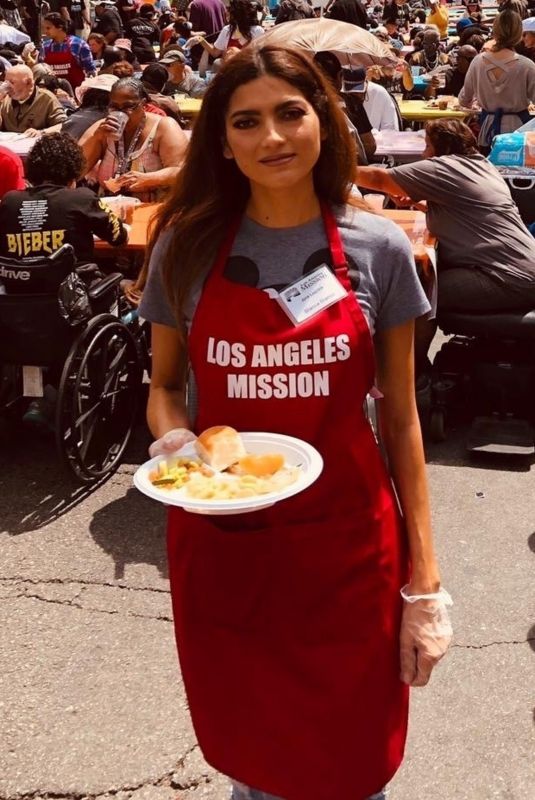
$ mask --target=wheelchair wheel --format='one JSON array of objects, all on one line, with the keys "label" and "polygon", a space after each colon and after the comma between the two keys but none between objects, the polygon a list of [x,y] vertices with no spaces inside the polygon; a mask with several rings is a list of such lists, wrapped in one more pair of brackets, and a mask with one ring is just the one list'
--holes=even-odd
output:
[{"label": "wheelchair wheel", "polygon": [[74,343],[65,363],[59,389],[56,412],[56,443],[62,459],[79,480],[86,482],[97,480],[109,474],[117,468],[132,432],[136,416],[142,373],[142,366],[136,341],[126,326],[112,315],[103,314],[94,318]]}]

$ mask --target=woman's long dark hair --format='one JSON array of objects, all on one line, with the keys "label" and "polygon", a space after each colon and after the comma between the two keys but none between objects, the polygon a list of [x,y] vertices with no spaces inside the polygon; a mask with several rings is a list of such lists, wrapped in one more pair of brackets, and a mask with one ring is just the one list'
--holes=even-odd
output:
[{"label": "woman's long dark hair", "polygon": [[252,40],[251,28],[258,24],[257,15],[257,5],[249,0],[231,0],[229,7],[229,17],[230,33],[229,40],[233,35],[237,28],[244,38],[249,42]]},{"label": "woman's long dark hair", "polygon": [[[233,160],[224,158],[225,116],[232,96],[238,87],[266,75],[278,78],[298,89],[312,106],[319,118],[323,135],[320,155],[313,172],[315,190],[320,199],[331,205],[348,203],[356,171],[356,157],[355,146],[336,94],[318,69],[304,53],[273,46],[250,45],[226,63],[210,84],[191,138],[185,162],[172,192],[160,209],[152,227],[146,265],[158,237],[165,231],[170,235],[163,263],[164,284],[181,330],[183,321],[183,308],[194,284],[209,269],[231,220],[244,213],[250,193],[249,181]],[[351,200],[352,205],[366,209],[365,202]]]}]

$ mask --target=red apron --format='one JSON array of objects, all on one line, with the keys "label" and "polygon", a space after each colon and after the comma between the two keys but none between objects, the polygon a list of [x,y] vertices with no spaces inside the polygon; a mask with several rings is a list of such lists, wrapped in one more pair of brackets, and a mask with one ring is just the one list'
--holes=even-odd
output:
[{"label": "red apron", "polygon": [[[237,224],[223,245],[202,292],[189,337],[189,353],[199,392],[198,432],[213,424],[228,424],[242,431],[268,431],[294,435],[313,444],[324,457],[324,472],[307,491],[263,511],[241,515],[204,517],[173,508],[169,512],[168,543],[172,600],[180,662],[195,731],[206,760],[223,773],[250,786],[286,800],[361,800],[380,790],[395,772],[403,757],[408,711],[408,688],[399,680],[400,587],[407,581],[407,547],[390,481],[362,406],[374,379],[373,347],[368,325],[351,288],[339,233],[330,210],[322,210],[336,275],[348,292],[346,298],[296,327],[267,292],[228,281],[223,273],[237,228]],[[270,352],[279,366],[265,366]],[[241,398],[234,398],[241,375]]]},{"label": "red apron", "polygon": [[71,37],[67,37],[66,41],[68,48],[66,51],[58,52],[47,51],[44,62],[51,66],[57,78],[66,78],[74,89],[80,85],[85,78],[85,74],[78,61],[73,54],[71,50]]}]

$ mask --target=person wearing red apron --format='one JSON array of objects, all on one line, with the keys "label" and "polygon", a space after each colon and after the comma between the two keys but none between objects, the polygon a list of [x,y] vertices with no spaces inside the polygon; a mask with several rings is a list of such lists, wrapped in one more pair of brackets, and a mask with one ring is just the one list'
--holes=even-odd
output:
[{"label": "person wearing red apron", "polygon": [[[389,477],[363,407],[366,396],[373,386],[376,370],[370,329],[349,280],[346,259],[333,211],[325,200],[319,206],[336,279],[345,291],[341,300],[295,324],[270,292],[229,281],[224,272],[240,222],[240,214],[231,222],[202,288],[187,340],[187,353],[198,389],[198,407],[193,427],[195,433],[221,423],[243,431],[266,431],[299,437],[318,449],[324,460],[324,472],[308,490],[262,511],[230,516],[193,515],[171,507],[168,519],[168,551],[174,620],[181,668],[194,727],[206,761],[235,781],[283,800],[363,800],[384,787],[402,761],[407,726],[409,678],[400,679],[400,633],[406,613],[399,590],[410,580],[408,540]],[[269,142],[287,139],[279,158],[307,162],[312,144],[278,110],[291,101],[277,99],[278,86],[264,77],[251,80],[251,89],[240,95],[251,116],[236,137],[247,148],[260,132],[266,114]],[[179,339],[154,327],[154,367],[148,415],[152,430],[160,438],[151,452],[164,452],[168,431],[184,417],[173,411],[175,379],[161,380],[162,364],[179,366]],[[241,85],[240,62],[248,70],[255,57],[242,52],[223,73],[220,89],[234,72],[236,85]],[[288,354],[278,366],[260,366],[253,358],[259,347]],[[293,70],[311,71],[307,79],[322,82],[315,69],[300,56],[283,51]],[[268,170],[255,166],[258,154],[254,149],[254,192]],[[321,83],[343,136],[335,100]],[[413,619],[407,650],[419,649]],[[266,178],[268,193],[279,178],[275,169]],[[238,384],[248,387],[239,399],[230,387]],[[290,217],[292,205],[280,195]],[[267,53],[263,69],[270,68]]]},{"label": "person wearing red apron", "polygon": [[[45,17],[44,28],[44,34],[52,39],[52,43],[45,43],[43,48],[44,62],[52,67],[56,77],[68,80],[74,90],[84,81],[87,71],[88,75],[94,74],[95,70],[90,49],[87,43],[77,37],[67,35],[66,27],[68,22],[56,14],[52,14]],[[62,45],[62,49],[58,51],[53,48],[56,43]],[[85,64],[81,63],[83,57]]]}]

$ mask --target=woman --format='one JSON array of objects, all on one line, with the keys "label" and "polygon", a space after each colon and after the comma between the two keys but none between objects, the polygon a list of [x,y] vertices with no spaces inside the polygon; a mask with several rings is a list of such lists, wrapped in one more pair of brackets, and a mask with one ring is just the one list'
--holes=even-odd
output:
[{"label": "woman", "polygon": [[107,46],[107,42],[103,35],[96,33],[91,33],[88,38],[87,42],[90,48],[95,66],[98,71],[103,66],[103,57],[104,51]]},{"label": "woman", "polygon": [[105,194],[127,193],[135,196],[146,202],[156,199],[161,191],[173,184],[182,162],[187,145],[187,138],[178,124],[173,119],[144,110],[148,96],[140,81],[133,78],[125,78],[117,81],[110,92],[109,112],[121,111],[128,115],[128,120],[121,137],[117,142],[118,121],[112,114],[91,126],[83,136],[80,142],[86,158],[88,173],[98,162],[98,181]]},{"label": "woman", "polygon": [[[440,630],[432,610],[427,620],[437,637],[433,656],[428,650],[418,618],[437,601],[426,598],[402,606],[399,591],[407,576],[409,548],[412,567],[408,594],[436,596],[441,582],[432,548],[421,439],[413,392],[412,357],[413,318],[427,310],[406,238],[391,222],[367,212],[362,200],[349,205],[356,153],[336,95],[304,53],[273,47],[253,47],[230,59],[211,83],[193,132],[189,155],[172,194],[160,212],[153,239],[150,274],[139,312],[153,323],[153,369],[147,420],[157,441],[150,450],[154,454],[178,448],[207,426],[222,422],[244,430],[272,431],[304,438],[320,449],[326,465],[321,477],[308,491],[262,512],[222,517],[189,515],[176,508],[170,512],[168,540],[176,632],[188,700],[199,742],[207,760],[234,780],[234,798],[250,797],[248,786],[285,800],[326,800],[351,797],[360,800],[380,791],[402,760],[409,684],[422,686],[448,642],[449,624]],[[347,292],[343,300],[294,326],[276,301],[277,290],[330,262]],[[248,354],[267,345],[303,352],[303,366],[241,368],[239,358],[229,370],[206,357],[211,341],[224,340]],[[407,527],[402,529],[391,485],[361,406],[376,377],[383,393],[382,428]],[[297,379],[313,360],[329,382],[329,392],[306,398],[275,391],[258,401],[252,397],[260,373],[268,386]],[[200,398],[197,410],[186,408],[181,376],[190,361]],[[325,347],[337,338],[344,352],[335,357],[306,357],[306,347]],[[228,389],[235,376],[254,388],[237,402]],[[370,331],[375,331],[376,365]]]},{"label": "woman", "polygon": [[233,48],[242,49],[254,39],[264,34],[263,28],[257,24],[257,9],[255,4],[249,0],[231,0],[229,7],[229,24],[224,26],[213,45],[208,42],[202,36],[190,38],[188,45],[191,47],[198,43],[214,59],[223,56],[226,50]]},{"label": "woman", "polygon": [[495,18],[492,35],[494,43],[490,49],[480,53],[472,62],[466,76],[463,88],[459,95],[460,106],[470,107],[475,99],[481,108],[481,127],[477,144],[487,152],[495,135],[514,131],[530,119],[528,108],[529,104],[535,102],[535,64],[527,58],[516,53],[514,49],[522,39],[522,22],[519,14],[506,9]]},{"label": "woman", "polygon": [[[535,241],[524,225],[506,183],[492,164],[478,152],[474,135],[465,124],[457,120],[440,119],[426,124],[426,146],[424,160],[389,170],[377,167],[360,168],[358,176],[359,186],[399,197],[410,197],[412,202],[427,201],[427,228],[439,241],[438,309],[452,309],[479,312],[504,310],[529,309],[535,308]],[[430,320],[417,320],[417,365],[422,372],[427,366],[427,351],[437,327]]]},{"label": "woman", "polygon": [[63,133],[51,133],[38,139],[26,159],[26,176],[32,185],[28,188],[7,193],[0,204],[0,252],[14,259],[26,260],[50,255],[67,243],[71,244],[80,263],[93,261],[94,245],[94,234],[113,245],[121,245],[127,240],[127,231],[115,214],[87,188],[77,188],[76,183],[84,171],[84,160],[82,150],[72,137]]},{"label": "woman", "polygon": [[74,91],[80,106],[68,119],[62,126],[62,131],[69,134],[78,141],[90,126],[107,116],[111,89],[118,79],[115,75],[99,75],[92,78],[88,78]]}]

